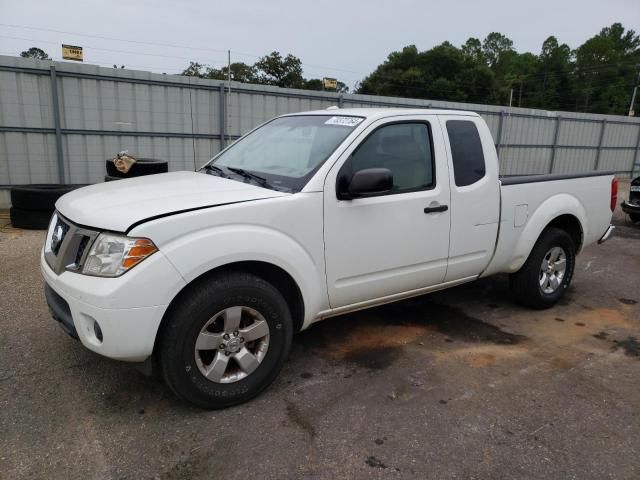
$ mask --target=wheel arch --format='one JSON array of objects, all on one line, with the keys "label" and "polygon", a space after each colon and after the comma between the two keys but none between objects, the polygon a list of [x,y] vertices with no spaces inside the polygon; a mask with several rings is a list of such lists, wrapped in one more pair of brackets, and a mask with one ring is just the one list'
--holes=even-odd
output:
[{"label": "wheel arch", "polygon": [[580,251],[584,244],[586,220],[587,216],[582,204],[573,196],[569,194],[558,194],[546,200],[533,212],[527,222],[515,248],[511,263],[506,271],[511,273],[520,269],[531,253],[535,245],[546,230],[551,227],[559,228],[567,232],[573,240],[576,247],[576,255]]},{"label": "wheel arch", "polygon": [[153,350],[155,355],[158,345],[158,341],[161,337],[169,316],[182,297],[199,285],[208,281],[212,276],[226,273],[239,271],[252,274],[268,282],[281,292],[290,308],[295,332],[301,331],[304,323],[305,307],[303,295],[297,283],[291,275],[282,268],[272,263],[261,261],[238,261],[218,266],[198,276],[184,286],[174,297],[165,311],[156,333]]},{"label": "wheel arch", "polygon": [[562,214],[553,219],[543,230],[540,235],[541,236],[546,229],[553,227],[563,230],[571,237],[576,248],[576,254],[580,252],[584,241],[584,232],[583,227],[579,219],[574,214]]}]

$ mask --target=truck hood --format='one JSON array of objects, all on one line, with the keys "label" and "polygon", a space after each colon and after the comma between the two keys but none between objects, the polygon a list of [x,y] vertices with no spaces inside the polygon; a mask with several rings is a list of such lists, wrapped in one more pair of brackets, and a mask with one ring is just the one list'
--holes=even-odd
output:
[{"label": "truck hood", "polygon": [[135,224],[148,220],[187,211],[233,203],[252,201],[281,196],[288,194],[233,180],[196,172],[172,172],[92,185],[75,190],[61,197],[56,203],[56,209],[65,217],[77,224],[100,229],[121,232],[126,232]]}]

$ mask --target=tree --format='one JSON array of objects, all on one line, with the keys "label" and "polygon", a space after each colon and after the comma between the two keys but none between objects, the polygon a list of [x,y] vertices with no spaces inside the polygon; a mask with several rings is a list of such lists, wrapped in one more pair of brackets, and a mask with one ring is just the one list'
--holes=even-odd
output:
[{"label": "tree", "polygon": [[504,56],[514,51],[513,48],[513,41],[498,32],[489,33],[482,44],[482,51],[490,67],[495,67]]},{"label": "tree", "polygon": [[[302,63],[300,59],[290,54],[284,57],[278,52],[273,52],[268,55],[260,58],[255,64],[249,65],[242,62],[235,62],[230,65],[231,77],[232,81],[270,85],[292,88],[302,88],[314,90],[322,90],[322,81],[318,79],[305,80],[302,74]],[[190,62],[189,66],[183,71],[181,75],[210,79],[227,80],[229,68],[225,66],[219,69],[196,62]],[[348,87],[342,82],[338,82],[337,92],[348,92]]]},{"label": "tree", "polygon": [[258,73],[258,80],[263,84],[272,85],[289,88],[300,88],[304,86],[305,81],[302,75],[302,63],[300,59],[290,54],[283,58],[279,52],[275,51],[259,59],[254,65]]},{"label": "tree", "polygon": [[575,63],[576,87],[575,94],[579,109],[589,112],[624,114],[628,106],[630,92],[635,83],[640,65],[640,39],[633,30],[627,30],[619,23],[615,23],[609,27],[603,28],[600,33],[589,39],[575,51]]},{"label": "tree", "polygon": [[[256,67],[252,65],[248,65],[242,62],[230,63],[231,79],[234,81],[249,83],[256,83],[257,77]],[[228,73],[228,68],[226,66],[221,69],[221,73],[226,77]]]},{"label": "tree", "polygon": [[181,75],[197,77],[201,78],[205,78],[203,70],[205,66],[197,62],[192,61],[186,69],[182,71]]},{"label": "tree", "polygon": [[486,63],[486,60],[484,52],[482,48],[482,44],[478,38],[471,37],[463,44],[461,48],[464,58],[468,61],[473,64],[477,64]]},{"label": "tree", "polygon": [[42,49],[36,47],[32,47],[27,50],[20,53],[20,56],[24,58],[33,58],[41,60],[52,60]]},{"label": "tree", "polygon": [[516,54],[509,57],[509,63],[505,67],[502,78],[500,80],[500,87],[496,88],[499,97],[506,100],[510,97],[510,89],[514,91],[513,105],[518,107],[535,105],[539,107],[541,106],[531,99],[533,95],[532,90],[537,86],[537,81],[533,78],[538,72],[539,61],[537,56],[531,53]]},{"label": "tree", "polygon": [[553,35],[544,41],[539,54],[517,52],[509,38],[499,32],[491,32],[482,42],[472,36],[459,49],[447,42],[421,52],[413,44],[393,53],[370,74],[364,78],[357,89],[359,93],[506,105],[513,91],[513,105],[558,110],[580,110],[597,113],[626,113],[631,93],[640,71],[640,37],[632,30],[625,30],[621,24],[615,23],[590,39],[573,51],[567,44],[560,43]]}]

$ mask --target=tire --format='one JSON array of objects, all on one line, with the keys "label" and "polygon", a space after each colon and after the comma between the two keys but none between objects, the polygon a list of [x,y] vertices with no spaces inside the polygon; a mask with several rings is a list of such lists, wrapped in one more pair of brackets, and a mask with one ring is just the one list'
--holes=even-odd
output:
[{"label": "tire", "polygon": [[11,188],[11,203],[13,207],[24,210],[32,210],[49,211],[54,209],[55,203],[61,196],[81,186],[79,185],[41,184],[34,184],[30,185],[15,186]]},{"label": "tire", "polygon": [[23,209],[15,207],[10,207],[10,218],[12,226],[16,228],[35,230],[46,230],[53,214],[53,209],[49,211],[39,210],[33,210]]},{"label": "tire", "polygon": [[[179,298],[168,312],[160,337],[157,358],[164,380],[179,398],[203,408],[212,409],[222,408],[241,403],[253,398],[273,382],[279,373],[289,353],[293,332],[293,324],[288,306],[282,295],[275,287],[258,277],[244,272],[227,272],[201,281]],[[257,348],[253,352],[254,360],[263,355],[255,370],[248,373],[241,369],[238,359],[243,350],[226,356],[227,349],[233,349],[232,341],[242,346],[242,334],[250,335],[246,321],[265,321],[268,328],[266,353],[262,354],[260,348],[264,349],[263,339],[243,344],[250,349]],[[227,325],[227,315],[232,323],[233,317],[242,318],[237,338],[229,331],[230,338],[224,341],[222,325]],[[207,349],[196,350],[197,342],[208,322],[213,322],[203,336],[216,335]],[[227,367],[211,375],[212,380],[205,376],[205,370],[212,371],[212,365],[229,357]],[[227,342],[223,350],[214,350],[215,345],[221,349],[219,342]],[[242,306],[242,312],[240,317],[232,313]],[[221,371],[226,375],[218,378]],[[225,378],[231,382],[221,383]]]},{"label": "tire", "polygon": [[112,177],[127,178],[168,172],[168,161],[146,158],[138,158],[127,173],[120,172],[116,167],[112,159],[107,159],[105,163],[107,175]]},{"label": "tire", "polygon": [[640,222],[640,214],[636,213],[631,213],[630,215],[629,213],[630,220],[635,223],[636,223]]},{"label": "tire", "polygon": [[123,179],[120,177],[115,177],[107,175],[107,176],[104,177],[104,181],[107,182],[121,180]]},{"label": "tire", "polygon": [[[518,272],[510,275],[510,288],[516,300],[523,305],[535,309],[542,309],[549,308],[556,304],[564,294],[570,284],[575,268],[575,245],[570,236],[563,230],[551,227],[544,230],[532,250],[527,260]],[[564,272],[560,280],[556,273],[543,272],[543,261],[546,261],[550,253],[552,262],[556,254],[558,248],[562,250],[564,257]],[[549,266],[551,272],[556,272],[563,267],[561,254],[557,263]],[[553,276],[557,280],[551,281]]]}]

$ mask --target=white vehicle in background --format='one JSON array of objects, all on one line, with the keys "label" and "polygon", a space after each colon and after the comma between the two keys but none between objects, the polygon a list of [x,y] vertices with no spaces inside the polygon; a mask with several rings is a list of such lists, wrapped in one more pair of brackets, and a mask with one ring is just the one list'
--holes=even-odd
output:
[{"label": "white vehicle in background", "polygon": [[537,309],[555,305],[571,282],[577,253],[586,245],[606,240],[611,231],[610,220],[616,203],[617,185],[614,175],[600,172],[573,176],[533,176],[499,179],[497,156],[489,129],[479,115],[469,112],[428,110],[358,109],[320,111],[280,116],[255,129],[215,157],[198,172],[175,172],[85,187],[58,200],[40,260],[48,303],[55,319],[88,348],[109,358],[154,364],[177,396],[208,409],[240,403],[258,394],[276,378],[288,354],[294,333],[326,318],[450,287],[501,272],[510,274],[511,290],[520,303]]}]

